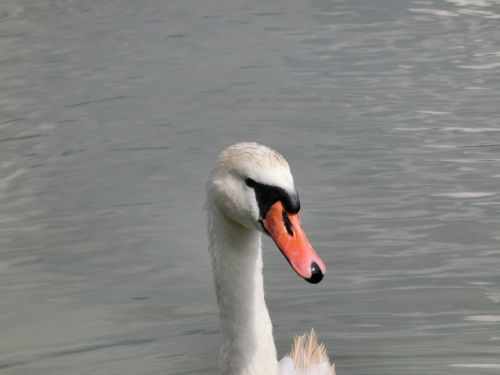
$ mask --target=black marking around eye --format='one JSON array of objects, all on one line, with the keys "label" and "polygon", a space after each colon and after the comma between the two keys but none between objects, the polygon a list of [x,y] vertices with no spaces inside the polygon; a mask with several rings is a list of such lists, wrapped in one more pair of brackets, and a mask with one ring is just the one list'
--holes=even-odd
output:
[{"label": "black marking around eye", "polygon": [[298,194],[296,192],[290,193],[284,189],[276,186],[272,186],[259,183],[250,178],[246,178],[245,181],[247,185],[255,190],[256,198],[259,208],[261,218],[264,218],[271,206],[278,201],[282,202],[287,212],[292,213],[297,213],[300,209],[300,202]]}]

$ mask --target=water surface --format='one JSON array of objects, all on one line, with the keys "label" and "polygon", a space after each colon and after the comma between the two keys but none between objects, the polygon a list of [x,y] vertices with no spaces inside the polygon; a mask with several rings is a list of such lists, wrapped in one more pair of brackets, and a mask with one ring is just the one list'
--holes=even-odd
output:
[{"label": "water surface", "polygon": [[339,375],[497,374],[500,367],[500,233],[500,105],[500,2],[492,0],[401,1],[397,0],[278,0],[271,2],[234,0],[132,1],[3,1],[0,14],[0,372],[5,375],[111,374],[217,374],[218,320],[204,228],[203,187],[207,171],[219,150],[236,141],[255,140],[279,149],[290,161],[302,202],[302,220],[311,240],[330,269],[323,283],[313,287],[298,279],[269,240],[265,241],[265,277],[267,297],[280,356],[285,354],[294,335],[315,327],[336,361]]}]

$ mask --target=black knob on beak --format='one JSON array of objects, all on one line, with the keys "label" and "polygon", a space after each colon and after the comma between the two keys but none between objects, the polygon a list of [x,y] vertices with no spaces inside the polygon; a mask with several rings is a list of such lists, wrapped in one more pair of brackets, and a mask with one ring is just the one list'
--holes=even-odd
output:
[{"label": "black knob on beak", "polygon": [[309,283],[316,284],[320,282],[323,279],[324,275],[320,268],[316,262],[312,262],[311,265],[311,277],[308,279],[305,280],[309,282]]}]

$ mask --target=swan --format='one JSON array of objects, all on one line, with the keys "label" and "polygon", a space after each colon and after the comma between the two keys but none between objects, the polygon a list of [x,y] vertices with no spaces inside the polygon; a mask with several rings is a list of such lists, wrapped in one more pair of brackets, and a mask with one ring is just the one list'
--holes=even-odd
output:
[{"label": "swan", "polygon": [[206,184],[207,196],[206,204],[209,247],[223,339],[220,359],[221,375],[335,375],[335,367],[330,362],[323,345],[317,343],[315,331],[295,338],[290,354],[278,362],[272,331],[272,325],[264,297],[262,266],[261,232],[270,235],[297,275],[314,284],[320,282],[326,271],[325,265],[310,244],[302,228],[298,215],[300,204],[288,163],[282,155],[267,146],[252,142],[233,144],[222,151],[210,173]]}]

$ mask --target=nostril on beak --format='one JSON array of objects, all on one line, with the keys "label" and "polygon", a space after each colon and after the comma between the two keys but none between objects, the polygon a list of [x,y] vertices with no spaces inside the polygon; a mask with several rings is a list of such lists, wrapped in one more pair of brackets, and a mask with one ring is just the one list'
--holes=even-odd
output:
[{"label": "nostril on beak", "polygon": [[323,279],[324,275],[320,268],[316,262],[312,262],[311,265],[311,276],[307,281],[313,284],[317,284],[318,283]]}]

